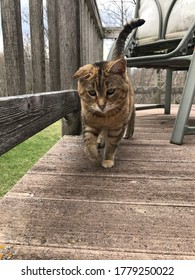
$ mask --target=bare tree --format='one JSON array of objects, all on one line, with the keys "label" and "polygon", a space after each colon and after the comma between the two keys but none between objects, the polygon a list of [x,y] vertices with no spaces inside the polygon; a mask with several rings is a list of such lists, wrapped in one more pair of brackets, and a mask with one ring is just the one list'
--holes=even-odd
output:
[{"label": "bare tree", "polygon": [[123,26],[127,20],[133,16],[135,6],[136,2],[135,0],[113,0],[105,1],[97,0],[98,5],[99,7],[100,13],[104,26],[110,26],[108,27],[115,26]]}]

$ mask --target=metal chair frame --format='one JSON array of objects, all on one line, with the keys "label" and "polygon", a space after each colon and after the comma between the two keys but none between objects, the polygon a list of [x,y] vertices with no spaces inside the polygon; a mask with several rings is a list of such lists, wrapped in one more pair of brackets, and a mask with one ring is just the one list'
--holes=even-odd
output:
[{"label": "metal chair frame", "polygon": [[[185,83],[179,108],[175,122],[170,142],[176,144],[182,144],[183,140],[185,134],[195,134],[195,127],[191,127],[188,125],[188,121],[195,93],[195,83],[193,71],[195,72],[195,53],[194,49],[195,43],[195,21],[191,26],[183,38],[171,39],[167,39],[165,38],[168,22],[171,15],[171,12],[177,0],[172,0],[164,21],[163,20],[161,7],[158,0],[154,0],[157,6],[159,15],[159,25],[158,40],[154,42],[141,45],[138,45],[136,38],[136,29],[129,37],[126,43],[125,51],[125,55],[127,62],[127,67],[154,68],[167,69],[165,95],[165,103],[163,104],[148,105],[149,109],[161,107],[165,109],[165,114],[170,114],[171,102],[172,80],[172,72],[175,70],[188,70],[188,74]],[[137,0],[135,13],[135,17],[139,17],[140,4],[141,0]],[[146,109],[147,107],[148,106],[136,108],[140,110],[143,108]],[[109,55],[110,58],[114,45]]]}]

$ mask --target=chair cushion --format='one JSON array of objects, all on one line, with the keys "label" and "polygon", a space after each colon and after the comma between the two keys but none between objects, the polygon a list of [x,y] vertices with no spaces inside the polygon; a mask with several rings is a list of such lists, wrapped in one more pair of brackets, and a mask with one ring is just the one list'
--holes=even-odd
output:
[{"label": "chair cushion", "polygon": [[[195,0],[177,0],[171,12],[168,22],[165,38],[168,39],[182,38],[191,25],[195,20]],[[136,39],[138,40],[138,44],[142,44],[151,43],[159,39],[159,22],[160,22],[158,9],[155,0],[140,0],[140,8],[138,14],[138,18],[144,18],[146,21],[143,27],[139,28],[136,35]],[[173,1],[167,0],[159,0],[162,12],[163,23],[164,25],[166,15],[170,6]]]},{"label": "chair cushion", "polygon": [[166,34],[166,38],[175,38],[182,37],[184,36],[186,32],[195,20],[195,1],[193,0],[180,0],[178,1],[177,1],[172,10],[168,23]]}]

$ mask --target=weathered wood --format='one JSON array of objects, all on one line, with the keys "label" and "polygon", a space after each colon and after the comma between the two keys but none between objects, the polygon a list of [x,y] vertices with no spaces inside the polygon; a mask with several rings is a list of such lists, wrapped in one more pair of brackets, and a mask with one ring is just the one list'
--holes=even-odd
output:
[{"label": "weathered wood", "polygon": [[93,57],[93,25],[92,27],[93,23],[90,12],[88,14],[88,26],[89,42],[89,62],[92,63],[94,62]]},{"label": "weathered wood", "polygon": [[[40,172],[36,169],[34,172],[30,172],[23,177],[22,184],[18,183],[12,192],[8,193],[7,196],[12,197],[17,197],[23,194],[28,198],[32,192],[34,197],[38,197],[48,199],[51,197],[54,199],[70,199],[86,201],[90,193],[91,201],[97,201],[106,203],[122,201],[125,203],[130,203],[139,204],[143,203],[143,194],[144,196],[144,204],[167,205],[176,205],[180,206],[195,205],[195,200],[194,191],[193,178],[186,179],[182,178],[177,178],[177,184],[175,178],[158,178],[154,176],[150,178],[145,174],[145,178],[139,178],[133,174],[129,176],[112,176],[112,181],[109,174],[102,176],[102,173],[98,178],[99,182],[97,185],[97,176],[88,176],[88,174],[80,174],[72,172],[66,173],[62,176],[59,176],[59,172],[56,174],[49,174],[45,169],[41,171],[41,176],[34,176]],[[55,157],[59,154],[63,154],[66,149],[67,151],[67,146],[71,147],[71,140],[66,135],[66,139],[52,149],[48,156]],[[69,156],[74,157],[78,152],[77,146],[82,151],[81,138],[77,142],[75,138],[72,147],[74,152],[70,153]],[[79,180],[79,185],[83,187],[79,189],[77,184],[75,184],[75,180]],[[149,160],[154,159],[154,152]],[[122,151],[123,155],[126,151]],[[60,148],[58,152],[58,147]]]},{"label": "weathered wood", "polygon": [[10,97],[0,98],[0,155],[4,153],[43,129],[51,124],[56,121],[60,119],[69,113],[78,110],[79,106],[79,100],[77,92],[72,90],[65,91],[46,93],[38,94],[24,95],[16,97]]},{"label": "weathered wood", "polygon": [[5,248],[8,248],[9,253],[14,256],[14,259],[21,260],[32,260],[36,259],[41,260],[111,260],[109,259],[116,260],[182,260],[194,260],[194,255],[186,255],[182,256],[177,254],[168,254],[164,253],[159,254],[158,252],[151,253],[147,252],[131,252],[123,250],[108,250],[101,248],[91,249],[83,248],[79,250],[73,246],[73,248],[46,246],[41,246],[23,245],[25,244],[19,245],[10,246],[5,243]]},{"label": "weathered wood", "polygon": [[89,10],[86,4],[85,6],[85,16],[84,21],[85,23],[84,27],[86,31],[85,32],[85,38],[86,42],[85,46],[86,50],[86,64],[89,63],[90,63],[89,51],[91,46],[90,45],[90,37],[88,29],[89,31],[89,23],[88,19],[89,15]]},{"label": "weathered wood", "polygon": [[[76,89],[76,82],[72,78],[73,73],[77,70],[79,66],[102,59],[103,51],[103,41],[104,33],[97,5],[95,0],[77,0],[55,1],[47,0],[48,16],[49,49],[51,90],[56,90],[73,88]],[[25,94],[25,79],[21,22],[20,0],[13,1],[9,0],[2,0],[2,11],[3,33],[4,39],[8,89],[8,95],[21,94]],[[31,48],[32,52],[33,86],[33,92],[44,92],[46,87],[45,74],[44,30],[43,15],[43,0],[29,1],[30,17]]]},{"label": "weathered wood", "polygon": [[[5,248],[10,248],[12,259],[138,259],[195,259],[194,243],[195,239],[194,223],[195,205],[195,195],[194,191],[195,183],[195,140],[194,136],[185,136],[185,144],[181,146],[171,145],[169,141],[175,115],[166,116],[161,109],[137,111],[135,134],[132,140],[122,140],[118,148],[116,164],[112,170],[107,170],[99,166],[93,166],[84,153],[82,137],[65,136],[23,177],[5,197],[0,200],[0,244],[5,244]],[[192,121],[195,121],[195,110],[192,109]],[[6,259],[6,252],[2,251],[2,256]],[[146,133],[151,125],[152,131]],[[174,113],[176,106],[172,106]]]},{"label": "weathered wood", "polygon": [[[145,178],[147,173],[148,178],[159,179],[171,178],[176,179],[181,179],[184,175],[188,176],[188,179],[195,180],[194,170],[195,162],[185,162],[177,163],[173,161],[169,161],[169,166],[166,161],[147,161],[147,164],[142,161],[132,160],[128,158],[124,158],[119,161],[116,161],[116,168],[108,171],[104,169],[101,173],[101,177],[107,177],[108,175],[112,177],[115,176],[126,178],[135,177],[141,179]],[[44,158],[44,160],[39,162],[39,167],[43,172],[47,172],[49,169],[49,174],[61,174],[59,173],[67,174],[71,173],[72,169],[74,168],[75,175],[78,174],[83,173],[90,178],[94,176],[94,173],[100,177],[99,172],[99,168],[90,168],[91,164],[89,161],[85,160],[85,157],[80,157],[77,154],[77,161],[75,158],[71,159],[65,157],[58,157]],[[37,166],[35,167],[33,172],[38,172]],[[83,163],[82,167],[80,164],[81,159]],[[129,163],[128,166],[128,173],[127,170],[127,163]],[[129,148],[129,152],[131,152],[131,148]]]},{"label": "weathered wood", "polygon": [[[89,63],[95,63],[93,62],[98,61],[102,60],[103,56],[103,28],[100,19],[96,4],[93,0],[88,1],[84,0],[79,1],[80,17],[80,61],[81,65],[83,65]],[[95,11],[92,10],[95,9]]]},{"label": "weathered wood", "polygon": [[[96,3],[94,0],[84,0],[80,1],[74,0],[68,0],[66,1],[58,1],[59,19],[59,27],[60,49],[60,60],[61,82],[61,89],[77,88],[77,82],[72,77],[79,67],[87,63],[92,63],[97,60],[101,60],[103,52],[102,42],[103,34],[103,30]],[[70,114],[62,124],[62,135],[67,134],[76,135],[80,134],[81,128],[81,123],[78,117],[78,114]],[[97,43],[94,39],[97,34],[99,39]]]},{"label": "weathered wood", "polygon": [[87,8],[85,4],[85,0],[81,0],[80,3],[80,65],[82,66],[86,64],[87,64],[87,49],[88,43],[86,39],[87,34],[86,25],[86,10]]},{"label": "weathered wood", "polygon": [[[65,1],[58,1],[59,17],[59,27],[60,49],[60,59],[61,81],[61,88],[64,89],[77,88],[77,81],[72,78],[73,74],[77,71],[80,65],[80,33],[79,10],[79,1],[75,0],[67,0]],[[81,128],[81,124],[80,120],[77,116],[78,112],[70,115],[65,118],[67,119],[62,121],[62,135],[67,134],[76,135],[80,134]]]},{"label": "weathered wood", "polygon": [[[113,252],[142,253],[142,256],[149,254],[168,255],[180,255],[181,258],[186,256],[195,256],[194,246],[195,237],[195,233],[193,229],[194,221],[194,213],[195,207],[167,206],[127,203],[120,201],[116,203],[112,202],[84,201],[67,199],[67,200],[44,199],[37,197],[24,197],[18,196],[16,204],[16,199],[11,197],[7,197],[1,201],[1,209],[4,214],[1,218],[0,223],[0,239],[4,244],[9,236],[9,242],[18,244],[29,245],[37,247],[43,246],[56,247],[60,246],[68,249],[75,248],[76,251],[88,248],[93,251],[103,249],[110,252],[110,257]],[[12,223],[10,223],[10,217],[12,217]]]},{"label": "weathered wood", "polygon": [[20,0],[14,0],[16,1],[8,0],[2,0],[1,3],[2,28],[3,36],[4,48],[5,66],[6,72],[7,94],[5,92],[5,95],[11,96],[25,93],[25,81],[24,62],[23,43],[22,34],[21,19],[20,4]]},{"label": "weathered wood", "polygon": [[95,32],[94,37],[95,35],[95,39],[94,43],[95,42],[94,46],[95,54],[95,59],[93,60],[98,61],[103,60],[103,40],[100,40],[100,39],[97,32]]},{"label": "weathered wood", "polygon": [[43,12],[43,1],[41,0],[32,0],[34,1],[29,1],[30,21],[31,44],[32,61],[33,77],[33,92],[36,93],[40,92],[44,92],[46,88],[45,81],[45,62],[44,33]]},{"label": "weathered wood", "polygon": [[69,88],[76,89],[77,87],[77,83],[72,77],[80,65],[80,52],[79,27],[79,1],[75,0],[68,0],[64,1],[58,1],[59,9],[59,25],[60,47],[60,58],[61,80],[61,88],[64,89],[71,89]]},{"label": "weathered wood", "polygon": [[61,89],[60,72],[60,57],[59,38],[59,34],[58,13],[58,1],[48,0],[47,1],[47,8],[48,20],[49,50],[49,55],[50,75],[50,90],[52,91]]},{"label": "weathered wood", "polygon": [[94,0],[85,0],[86,3],[90,12],[90,14],[93,19],[95,26],[96,24],[97,30],[99,33],[100,38],[103,39],[104,37],[104,32],[101,21],[100,17],[99,12],[96,1]]}]

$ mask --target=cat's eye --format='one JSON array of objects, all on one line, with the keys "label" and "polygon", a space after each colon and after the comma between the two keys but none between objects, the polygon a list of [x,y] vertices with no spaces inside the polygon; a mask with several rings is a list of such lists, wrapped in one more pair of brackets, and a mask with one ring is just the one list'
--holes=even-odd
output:
[{"label": "cat's eye", "polygon": [[106,95],[109,96],[113,95],[115,93],[115,89],[113,88],[111,88],[106,91]]},{"label": "cat's eye", "polygon": [[92,90],[88,91],[89,95],[93,97],[97,96],[96,95],[96,91],[95,90]]}]

